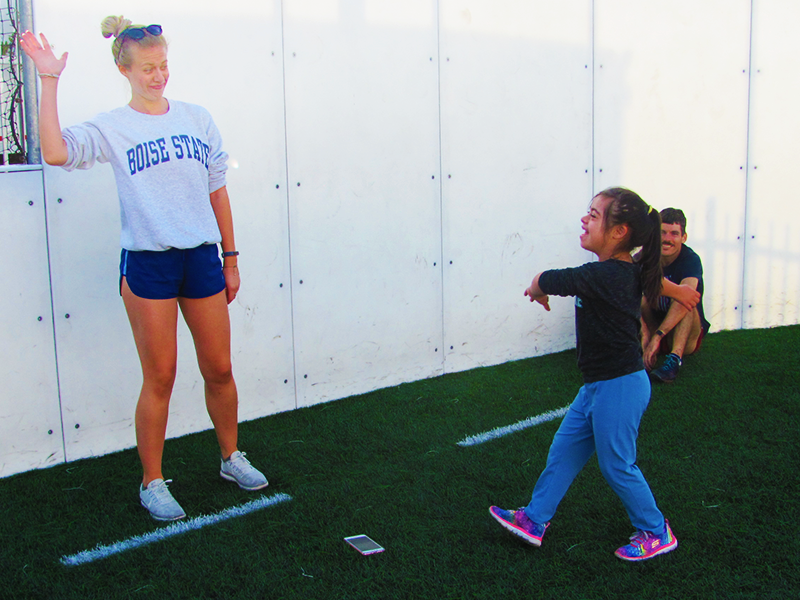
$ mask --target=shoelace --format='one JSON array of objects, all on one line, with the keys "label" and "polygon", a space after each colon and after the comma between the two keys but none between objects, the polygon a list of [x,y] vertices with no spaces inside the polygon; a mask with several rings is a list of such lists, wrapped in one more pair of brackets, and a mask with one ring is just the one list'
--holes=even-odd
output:
[{"label": "shoelace", "polygon": [[649,537],[654,537],[649,532],[641,530],[637,530],[630,538],[631,545],[637,545],[641,546],[646,542]]},{"label": "shoelace", "polygon": [[238,457],[233,460],[229,460],[228,463],[230,467],[236,470],[241,473],[251,464],[248,459],[245,458],[245,452],[240,452]]},{"label": "shoelace", "polygon": [[523,526],[528,525],[532,523],[524,512],[524,507],[514,510],[514,519],[515,523]]},{"label": "shoelace", "polygon": [[169,502],[174,501],[170,493],[166,484],[172,482],[171,478],[170,480],[165,480],[155,488],[156,489],[151,490],[157,502]]},{"label": "shoelace", "polygon": [[542,528],[542,531],[546,530],[548,524],[542,524],[536,523],[530,520],[527,515],[524,511],[524,506],[516,510],[514,520],[515,524],[525,527],[528,529],[533,530],[540,528]]}]

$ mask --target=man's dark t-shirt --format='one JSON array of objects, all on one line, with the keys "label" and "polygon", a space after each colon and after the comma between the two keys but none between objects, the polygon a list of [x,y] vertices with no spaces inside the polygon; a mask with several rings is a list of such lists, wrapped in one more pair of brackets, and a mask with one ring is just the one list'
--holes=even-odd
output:
[{"label": "man's dark t-shirt", "polygon": [[539,286],[546,295],[575,296],[575,310],[578,366],[582,373],[585,383],[614,379],[644,369],[640,336],[640,321],[642,290],[640,280],[640,265],[611,259],[605,261],[588,263],[579,267],[546,271],[539,277]]},{"label": "man's dark t-shirt", "polygon": [[[688,277],[698,278],[698,284],[697,291],[702,295],[697,307],[703,329],[707,332],[710,326],[709,322],[705,319],[702,301],[704,290],[703,274],[702,263],[699,256],[688,246],[684,244],[677,258],[669,265],[663,269],[663,275],[669,280],[676,284],[680,284],[682,280]],[[669,308],[672,300],[662,295],[659,299],[659,308],[655,315],[663,320]]]}]

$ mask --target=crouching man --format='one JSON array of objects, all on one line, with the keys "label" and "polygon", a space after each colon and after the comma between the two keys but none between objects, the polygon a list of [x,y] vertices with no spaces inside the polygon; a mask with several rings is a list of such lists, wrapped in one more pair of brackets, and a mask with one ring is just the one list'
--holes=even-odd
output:
[{"label": "crouching man", "polygon": [[[662,227],[662,249],[661,260],[664,277],[677,284],[687,285],[700,292],[701,300],[691,312],[666,296],[660,296],[658,310],[653,310],[644,297],[642,303],[642,342],[645,365],[653,381],[672,382],[676,378],[684,356],[692,355],[700,348],[702,340],[710,325],[704,317],[702,298],[704,292],[702,263],[699,256],[685,243],[687,239],[685,214],[680,209],[668,208],[661,211]],[[667,354],[660,367],[654,369],[659,354]]]}]

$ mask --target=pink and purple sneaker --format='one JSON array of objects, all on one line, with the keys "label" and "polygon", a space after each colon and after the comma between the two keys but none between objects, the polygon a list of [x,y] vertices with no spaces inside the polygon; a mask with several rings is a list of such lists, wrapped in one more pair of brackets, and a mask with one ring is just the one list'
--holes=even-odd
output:
[{"label": "pink and purple sneaker", "polygon": [[631,561],[640,561],[649,559],[660,554],[669,552],[677,548],[678,544],[677,540],[673,534],[668,521],[666,521],[666,532],[661,536],[656,536],[652,532],[639,530],[630,538],[630,542],[616,550],[615,555],[622,560]]},{"label": "pink and purple sneaker", "polygon": [[491,516],[502,526],[507,530],[527,543],[537,547],[541,545],[543,536],[550,523],[541,524],[531,521],[527,516],[522,509],[514,511],[501,509],[495,506],[491,506],[489,510]]}]

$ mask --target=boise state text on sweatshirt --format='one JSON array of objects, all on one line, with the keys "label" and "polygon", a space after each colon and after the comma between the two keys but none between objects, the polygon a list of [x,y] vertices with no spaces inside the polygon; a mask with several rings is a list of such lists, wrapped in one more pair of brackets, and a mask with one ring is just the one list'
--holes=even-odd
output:
[{"label": "boise state text on sweatshirt", "polygon": [[90,168],[97,162],[111,164],[117,185],[121,216],[121,247],[130,251],[147,250],[159,251],[171,248],[192,248],[207,243],[219,243],[222,237],[208,195],[226,185],[227,155],[222,149],[221,137],[208,111],[199,106],[171,100],[168,112],[162,115],[151,115],[138,112],[127,105],[100,115],[83,124],[66,128],[62,132],[68,151],[68,159],[62,168],[69,170]]}]

